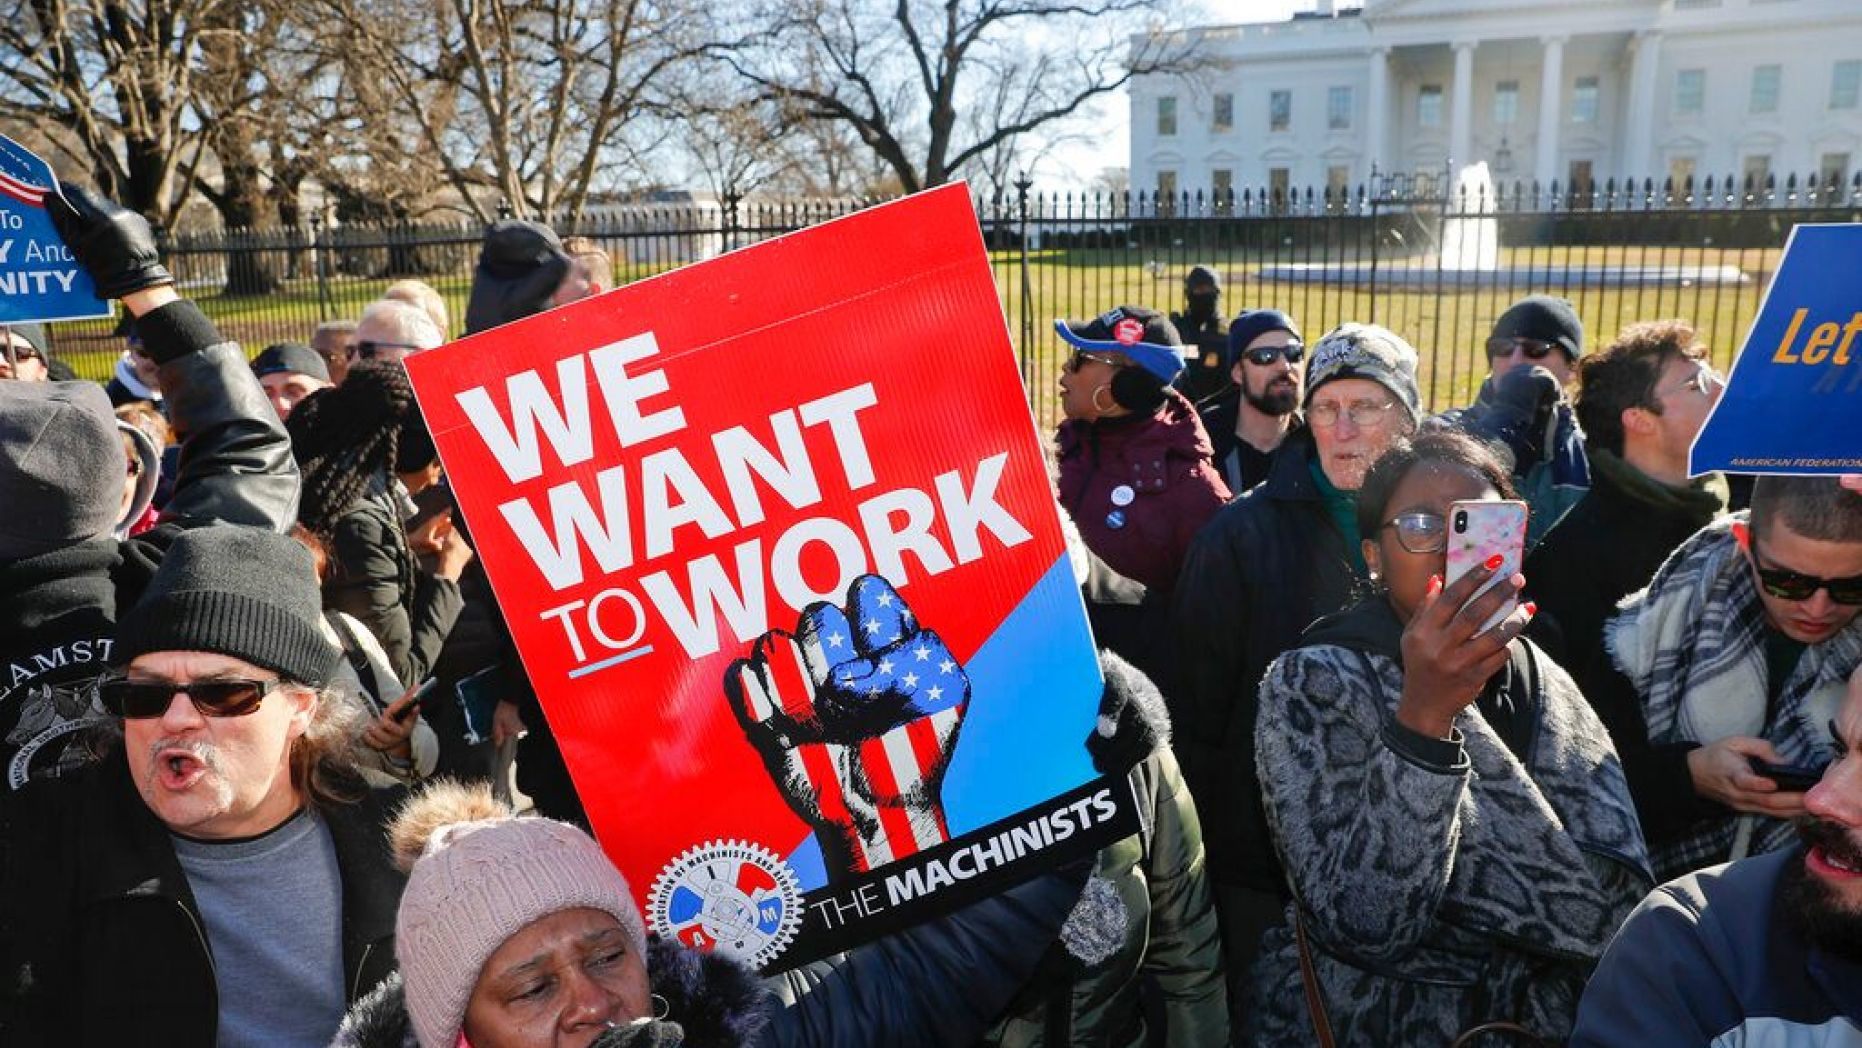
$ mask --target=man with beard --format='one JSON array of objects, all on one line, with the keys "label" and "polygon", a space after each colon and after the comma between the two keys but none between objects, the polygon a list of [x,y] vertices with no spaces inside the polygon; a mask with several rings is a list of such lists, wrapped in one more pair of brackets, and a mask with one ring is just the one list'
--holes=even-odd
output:
[{"label": "man with beard", "polygon": [[1185,310],[1181,313],[1173,313],[1170,318],[1182,341],[1186,367],[1176,384],[1178,391],[1194,403],[1223,391],[1230,380],[1224,365],[1228,342],[1224,332],[1225,320],[1220,310],[1221,282],[1219,272],[1210,266],[1197,265],[1185,276]]},{"label": "man with beard", "polygon": [[1285,437],[1300,423],[1297,414],[1302,384],[1304,348],[1297,326],[1289,315],[1269,308],[1242,313],[1229,327],[1226,357],[1233,383],[1228,394],[1210,398],[1200,405],[1201,418],[1213,446],[1213,460],[1233,493],[1240,495],[1266,478],[1275,454]]},{"label": "man with beard", "polygon": [[1845,703],[1829,725],[1834,760],[1804,797],[1807,816],[1798,823],[1800,846],[1696,872],[1655,890],[1625,922],[1585,990],[1572,1046],[1721,1045],[1818,1046],[1862,1043],[1862,671],[1850,677]]}]

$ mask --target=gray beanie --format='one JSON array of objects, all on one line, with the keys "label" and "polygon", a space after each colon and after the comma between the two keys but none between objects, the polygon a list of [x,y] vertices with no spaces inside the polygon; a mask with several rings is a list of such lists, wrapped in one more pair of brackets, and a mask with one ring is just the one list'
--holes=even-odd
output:
[{"label": "gray beanie", "polygon": [[0,381],[0,541],[0,563],[27,558],[110,534],[118,521],[126,474],[126,457],[108,399],[100,385],[87,382],[25,383]]},{"label": "gray beanie", "polygon": [[1325,335],[1313,349],[1307,372],[1305,400],[1308,405],[1316,391],[1326,383],[1340,379],[1355,378],[1376,382],[1390,391],[1407,412],[1412,425],[1420,423],[1421,414],[1417,375],[1419,358],[1415,349],[1397,334],[1379,325],[1345,323]]},{"label": "gray beanie", "polygon": [[294,682],[320,687],[332,679],[342,655],[324,633],[320,591],[310,550],[293,538],[255,527],[219,524],[188,529],[174,540],[141,598],[120,619],[111,653],[112,665],[125,665],[140,655],[158,651],[204,651],[230,656],[276,672]]}]

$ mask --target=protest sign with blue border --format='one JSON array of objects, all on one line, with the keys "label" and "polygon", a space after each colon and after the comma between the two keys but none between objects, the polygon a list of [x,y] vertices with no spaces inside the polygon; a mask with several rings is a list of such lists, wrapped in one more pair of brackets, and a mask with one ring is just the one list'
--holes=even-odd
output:
[{"label": "protest sign with blue border", "polygon": [[97,295],[92,279],[73,259],[57,233],[46,207],[46,196],[57,193],[55,177],[48,163],[16,142],[0,134],[0,324],[84,319],[111,315],[110,303]]},{"label": "protest sign with blue border", "polygon": [[1690,472],[1695,475],[1713,471],[1759,474],[1836,474],[1862,471],[1862,324],[1862,297],[1856,292],[1855,273],[1862,268],[1862,224],[1797,225],[1788,239],[1780,265],[1729,377],[1728,385],[1690,449]]}]

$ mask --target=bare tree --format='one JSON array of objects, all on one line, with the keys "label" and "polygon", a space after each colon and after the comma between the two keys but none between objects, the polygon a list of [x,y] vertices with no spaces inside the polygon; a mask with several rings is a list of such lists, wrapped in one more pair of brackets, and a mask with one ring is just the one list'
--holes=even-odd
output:
[{"label": "bare tree", "polygon": [[399,112],[419,138],[407,144],[434,157],[466,209],[488,221],[499,198],[520,215],[544,214],[575,220],[617,153],[624,153],[629,124],[662,104],[656,90],[664,73],[708,48],[695,3],[636,0],[313,0],[317,8],[346,27],[351,61],[382,84],[383,101]]},{"label": "bare tree", "polygon": [[87,169],[102,191],[167,228],[185,203],[205,145],[191,110],[200,84],[198,54],[203,35],[211,31],[231,0],[19,0],[0,22],[0,114],[42,131],[64,154]]},{"label": "bare tree", "polygon": [[759,17],[769,28],[759,45],[731,53],[726,60],[767,98],[792,104],[809,120],[845,125],[894,172],[906,192],[944,183],[1007,142],[1068,117],[1086,103],[1118,89],[1135,75],[1188,70],[1200,59],[1195,35],[1157,30],[1168,0],[803,0],[799,3],[770,0]]}]

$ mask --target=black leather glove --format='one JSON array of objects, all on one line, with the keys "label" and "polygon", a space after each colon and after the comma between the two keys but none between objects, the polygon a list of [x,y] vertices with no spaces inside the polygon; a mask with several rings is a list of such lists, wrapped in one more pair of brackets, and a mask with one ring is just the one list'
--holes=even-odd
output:
[{"label": "black leather glove", "polygon": [[1515,453],[1518,471],[1523,472],[1528,464],[1541,458],[1544,435],[1552,414],[1562,398],[1562,389],[1556,377],[1543,366],[1517,367],[1497,379],[1489,409],[1479,422],[1486,435],[1503,443]]},{"label": "black leather glove", "polygon": [[72,183],[59,183],[63,198],[51,193],[46,200],[47,210],[61,238],[95,283],[99,295],[117,300],[134,292],[174,283],[173,278],[161,263],[151,227],[144,217]]}]

